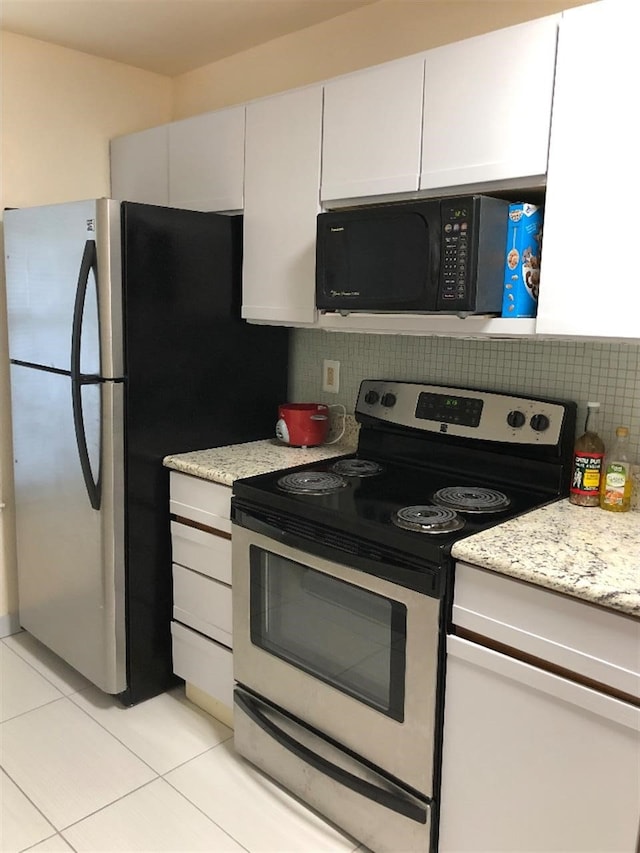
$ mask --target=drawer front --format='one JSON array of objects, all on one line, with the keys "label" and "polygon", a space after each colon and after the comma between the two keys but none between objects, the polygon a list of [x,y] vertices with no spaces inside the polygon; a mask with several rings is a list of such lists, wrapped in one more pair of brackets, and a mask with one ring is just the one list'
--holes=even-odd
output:
[{"label": "drawer front", "polygon": [[227,584],[231,584],[232,577],[231,562],[231,539],[216,535],[172,520],[171,525],[172,557],[174,562],[189,568]]},{"label": "drawer front", "polygon": [[204,637],[192,630],[175,622],[171,622],[173,657],[173,670],[179,676],[230,708],[233,706],[233,666],[231,650]]},{"label": "drawer front", "polygon": [[633,696],[640,695],[640,621],[504,575],[458,562],[456,566],[453,624],[579,674]]},{"label": "drawer front", "polygon": [[174,600],[173,615],[174,619],[187,624],[204,634],[230,647],[232,646],[232,604],[231,587],[174,563],[173,568],[173,592]]},{"label": "drawer front", "polygon": [[170,512],[174,514],[229,533],[231,532],[230,513],[231,487],[178,472],[170,471]]}]

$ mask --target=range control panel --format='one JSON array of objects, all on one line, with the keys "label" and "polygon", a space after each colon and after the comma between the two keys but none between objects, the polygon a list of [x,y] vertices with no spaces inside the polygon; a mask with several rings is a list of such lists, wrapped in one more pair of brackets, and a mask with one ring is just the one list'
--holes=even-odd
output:
[{"label": "range control panel", "polygon": [[356,405],[356,412],[390,423],[421,430],[487,441],[553,446],[559,444],[566,415],[566,407],[564,403],[505,394],[426,384],[373,380],[363,380]]}]

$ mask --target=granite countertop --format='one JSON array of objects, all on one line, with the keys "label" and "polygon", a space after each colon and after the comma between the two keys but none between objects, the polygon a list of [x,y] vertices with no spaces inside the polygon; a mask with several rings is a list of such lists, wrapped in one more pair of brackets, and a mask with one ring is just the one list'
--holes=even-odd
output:
[{"label": "granite countertop", "polygon": [[229,486],[237,479],[315,462],[355,452],[355,446],[342,441],[333,445],[324,445],[304,449],[286,446],[276,439],[267,439],[236,445],[231,445],[205,450],[189,452],[165,457],[162,463],[168,468]]},{"label": "granite countertop", "polygon": [[453,546],[452,553],[455,558],[617,611],[640,617],[640,512],[612,513],[598,509],[574,506],[565,499],[553,503],[461,540]]},{"label": "granite countertop", "polygon": [[[326,459],[355,452],[357,445],[358,425],[353,417],[347,415],[344,434],[336,443],[329,443],[316,447],[298,448],[285,445],[275,438],[256,441],[166,456],[163,461],[165,467],[188,474],[230,486],[234,480],[269,472],[312,463]],[[333,441],[337,434],[333,426],[329,436],[329,441]]]}]

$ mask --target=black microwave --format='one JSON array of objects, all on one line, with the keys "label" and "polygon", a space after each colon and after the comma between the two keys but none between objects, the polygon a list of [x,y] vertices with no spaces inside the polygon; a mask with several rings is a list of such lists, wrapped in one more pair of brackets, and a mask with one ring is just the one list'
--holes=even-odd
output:
[{"label": "black microwave", "polygon": [[500,314],[502,307],[509,201],[482,195],[472,195],[375,206],[320,213],[317,218],[316,269],[316,306],[321,312],[448,313],[460,315],[477,314]]}]

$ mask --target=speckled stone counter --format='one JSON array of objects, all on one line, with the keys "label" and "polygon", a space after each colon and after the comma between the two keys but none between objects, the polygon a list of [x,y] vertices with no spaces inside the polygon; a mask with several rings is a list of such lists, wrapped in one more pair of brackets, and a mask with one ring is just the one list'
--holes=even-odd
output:
[{"label": "speckled stone counter", "polygon": [[574,507],[568,500],[561,500],[459,541],[453,546],[452,553],[455,558],[563,593],[614,610],[640,617],[640,512],[612,513],[595,508]]},{"label": "speckled stone counter", "polygon": [[[353,416],[346,416],[345,431],[339,442],[304,449],[286,446],[274,438],[198,451],[166,456],[162,462],[168,468],[205,479],[231,486],[234,480],[260,474],[315,462],[354,452],[357,445],[358,426]],[[333,428],[328,440],[332,441],[335,434]]]},{"label": "speckled stone counter", "polygon": [[196,451],[165,457],[163,464],[168,468],[209,480],[231,486],[234,480],[259,474],[315,462],[354,452],[355,446],[343,442],[304,449],[285,446],[275,439],[266,439],[242,444],[225,446],[208,450]]}]

